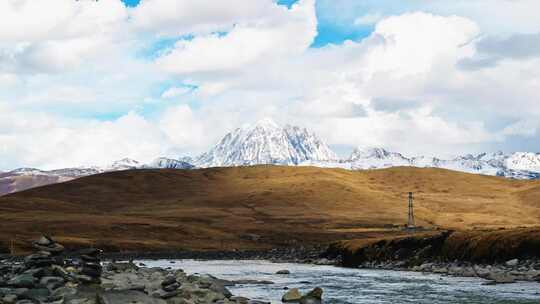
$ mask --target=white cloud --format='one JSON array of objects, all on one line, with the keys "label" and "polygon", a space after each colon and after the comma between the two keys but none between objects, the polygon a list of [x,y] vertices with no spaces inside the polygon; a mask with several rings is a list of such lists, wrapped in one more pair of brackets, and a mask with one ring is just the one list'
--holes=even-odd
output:
[{"label": "white cloud", "polygon": [[174,98],[179,97],[186,94],[190,93],[193,89],[189,87],[171,87],[162,93],[161,97],[164,98]]},{"label": "white cloud", "polygon": [[67,120],[55,115],[40,113],[23,112],[5,107],[1,108],[0,119],[0,150],[4,156],[0,161],[0,168],[13,168],[13,166],[33,166],[48,169],[86,165],[106,165],[125,157],[136,159],[143,162],[148,162],[159,156],[177,157],[186,152],[185,147],[190,147],[190,151],[211,144],[204,135],[205,125],[196,119],[187,105],[169,107],[160,116],[153,119],[148,119],[134,112],[130,112],[112,121],[102,121],[83,119],[73,119]]},{"label": "white cloud", "polygon": [[52,2],[42,1],[21,1],[9,0],[0,2],[0,68],[7,69],[17,73],[34,72],[40,73],[56,72],[79,67],[88,60],[96,60],[103,56],[111,56],[118,47],[120,36],[125,42],[128,38],[125,26],[128,15],[127,10],[120,0],[98,1],[82,1],[60,0]]},{"label": "white cloud", "polygon": [[251,23],[240,23],[236,25],[227,33],[223,35],[218,34],[202,35],[189,40],[180,40],[168,54],[158,58],[157,64],[167,71],[178,74],[199,73],[219,73],[225,70],[239,69],[260,60],[267,60],[272,57],[280,57],[303,52],[309,47],[316,35],[316,21],[314,0],[302,0],[288,9],[282,6],[276,5],[269,7],[265,18]]},{"label": "white cloud", "polygon": [[[144,0],[137,8],[127,9],[119,0],[97,1],[60,0],[53,2],[8,0],[0,3],[0,170],[25,165],[47,168],[91,164],[103,164],[127,156],[146,162],[158,156],[194,155],[207,149],[226,132],[247,122],[270,116],[282,123],[294,123],[312,128],[331,144],[384,146],[412,154],[451,154],[476,151],[497,145],[511,149],[505,142],[518,137],[535,138],[540,111],[537,93],[540,89],[540,59],[535,56],[510,56],[496,43],[497,64],[479,68],[463,69],[462,62],[478,58],[487,50],[479,44],[494,30],[486,20],[476,17],[480,2],[460,1],[446,10],[434,4],[430,8],[444,15],[423,12],[390,14],[384,10],[372,10],[357,19],[359,24],[375,23],[375,31],[364,40],[346,42],[317,49],[309,47],[317,34],[317,14],[314,0],[302,0],[288,9],[269,0],[237,1],[200,1]],[[167,51],[160,50],[150,59],[141,54],[164,36],[174,39],[188,34]],[[532,29],[538,20],[525,16],[515,28]],[[503,9],[487,7],[503,15]],[[510,4],[504,0],[500,4],[507,9]],[[515,8],[524,9],[520,1]]]},{"label": "white cloud", "polygon": [[353,23],[355,25],[360,26],[367,25],[371,25],[375,24],[384,18],[384,16],[380,13],[369,13],[356,18]]},{"label": "white cloud", "polygon": [[156,33],[161,36],[179,36],[191,34],[207,34],[218,31],[225,31],[230,30],[236,23],[255,22],[267,17],[268,12],[275,9],[275,3],[271,0],[252,0],[248,1],[240,0],[221,1],[205,0],[189,1],[191,0],[143,0],[138,6],[133,9],[131,13],[133,26],[138,30],[142,30]]}]

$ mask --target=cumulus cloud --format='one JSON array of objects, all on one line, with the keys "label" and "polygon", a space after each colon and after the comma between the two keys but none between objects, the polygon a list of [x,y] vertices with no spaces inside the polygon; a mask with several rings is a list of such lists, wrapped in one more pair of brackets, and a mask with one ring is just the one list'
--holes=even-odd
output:
[{"label": "cumulus cloud", "polygon": [[[21,166],[55,167],[102,164],[127,156],[146,162],[158,156],[175,157],[203,152],[228,131],[263,117],[272,117],[279,122],[302,125],[313,129],[331,144],[350,147],[358,145],[383,146],[410,154],[431,154],[448,155],[490,148],[511,149],[515,138],[535,139],[540,110],[537,106],[540,87],[540,59],[534,42],[538,34],[529,30],[539,21],[526,15],[519,25],[512,24],[515,32],[501,38],[493,35],[493,24],[477,17],[478,1],[456,1],[444,10],[439,3],[425,5],[426,12],[391,12],[365,9],[363,15],[347,10],[359,25],[374,24],[374,31],[367,38],[316,48],[310,47],[317,34],[319,9],[329,3],[300,0],[289,8],[270,0],[236,1],[200,1],[144,0],[136,8],[126,8],[119,0],[101,1],[10,1],[0,2],[0,36],[0,170]],[[164,37],[174,42],[149,57],[142,52]],[[346,0],[335,0],[333,5],[345,7]],[[515,20],[515,13],[508,10],[508,18]],[[501,15],[506,11],[489,7]],[[521,2],[515,4],[516,9],[523,9]],[[500,4],[508,8],[510,0]],[[45,9],[51,13],[40,17]]]},{"label": "cumulus cloud", "polygon": [[257,22],[267,17],[268,12],[276,9],[274,1],[270,0],[252,0],[248,1],[238,0],[223,1],[203,0],[192,1],[190,0],[142,0],[139,5],[134,8],[131,13],[132,23],[135,29],[156,33],[161,36],[170,36],[174,37],[192,34],[208,34],[219,31],[229,31],[236,23]]},{"label": "cumulus cloud", "polygon": [[466,69],[488,68],[496,65],[499,61],[506,60],[521,60],[540,57],[540,33],[536,33],[532,34],[515,34],[505,38],[501,38],[496,36],[487,36],[482,38],[475,44],[477,52],[473,57],[465,58],[460,62],[460,66]]},{"label": "cumulus cloud", "polygon": [[316,34],[315,0],[302,0],[288,9],[275,4],[267,9],[267,16],[254,23],[242,23],[235,25],[227,34],[214,34],[198,36],[192,39],[179,40],[171,51],[157,60],[157,64],[167,71],[178,74],[199,73],[219,73],[224,70],[230,70],[242,68],[259,60],[266,60],[270,57],[279,57],[299,53],[307,49],[312,42]]},{"label": "cumulus cloud", "polygon": [[56,72],[79,67],[87,60],[98,59],[102,56],[111,56],[120,43],[118,38],[126,39],[125,23],[129,14],[124,5],[119,1],[76,1],[62,0],[53,2],[33,1],[9,1],[0,2],[0,68],[17,73],[41,73]]}]

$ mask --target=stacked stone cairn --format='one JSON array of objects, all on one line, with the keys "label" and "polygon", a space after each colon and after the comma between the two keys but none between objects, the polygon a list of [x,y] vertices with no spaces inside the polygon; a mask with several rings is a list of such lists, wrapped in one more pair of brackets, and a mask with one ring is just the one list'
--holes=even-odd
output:
[{"label": "stacked stone cairn", "polygon": [[[269,284],[273,282],[256,282],[252,280],[234,281],[222,280],[209,275],[187,275],[182,269],[169,269],[154,267],[139,267],[132,262],[106,262],[103,268],[100,259],[101,250],[92,248],[79,251],[74,260],[63,255],[64,247],[46,235],[31,243],[37,252],[28,256],[21,262],[16,259],[0,261],[0,304],[124,304],[128,303],[137,304],[268,304],[269,302],[234,296],[226,287],[238,284]],[[300,304],[319,304],[320,294],[315,291],[299,298]]]},{"label": "stacked stone cairn", "polygon": [[103,271],[100,260],[99,256],[102,252],[100,249],[90,248],[79,251],[80,262],[80,266],[78,270],[79,274],[75,277],[83,284],[101,284],[101,276]]},{"label": "stacked stone cairn", "polygon": [[53,303],[60,298],[54,292],[70,281],[75,281],[64,268],[64,260],[61,254],[64,250],[63,246],[57,243],[51,238],[47,236],[42,236],[31,244],[36,249],[35,253],[25,257],[22,264],[6,265],[2,265],[2,269],[10,268],[9,273],[3,273],[9,279],[6,281],[0,281],[0,303],[15,303],[19,304],[34,303]]}]

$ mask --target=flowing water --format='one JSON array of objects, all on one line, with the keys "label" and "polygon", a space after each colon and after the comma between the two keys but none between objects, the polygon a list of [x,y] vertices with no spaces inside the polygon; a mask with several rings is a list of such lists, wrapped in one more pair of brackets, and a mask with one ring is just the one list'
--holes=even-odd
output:
[{"label": "flowing water", "polygon": [[[482,284],[485,280],[474,278],[460,278],[431,274],[378,270],[349,269],[330,266],[323,266],[283,263],[274,263],[266,261],[211,261],[177,260],[172,263],[168,260],[157,261],[141,261],[149,267],[165,267],[180,268],[189,273],[210,274],[223,279],[232,280],[246,279],[269,280],[276,283],[271,285],[249,285],[237,286],[228,288],[235,294],[255,299],[269,300],[273,303],[281,303],[281,298],[285,291],[284,288],[298,288],[303,292],[307,291],[316,286],[323,288],[325,304],[335,303],[418,303],[433,304],[452,303],[483,304],[540,303],[540,283],[521,283],[487,286]],[[283,268],[291,271],[291,275],[278,275],[274,273]]]}]

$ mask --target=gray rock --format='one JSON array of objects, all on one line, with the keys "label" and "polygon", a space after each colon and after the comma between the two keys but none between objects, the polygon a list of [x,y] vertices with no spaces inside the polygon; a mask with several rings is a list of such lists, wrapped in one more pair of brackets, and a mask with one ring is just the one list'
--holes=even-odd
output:
[{"label": "gray rock", "polygon": [[65,281],[62,277],[50,276],[45,276],[40,279],[40,284],[46,286],[50,285],[51,284],[59,283],[63,284]]},{"label": "gray rock", "polygon": [[176,283],[176,277],[174,276],[167,276],[160,285],[164,286],[170,285]]},{"label": "gray rock", "polygon": [[35,286],[36,278],[31,274],[20,274],[10,279],[7,283],[9,286],[27,288],[31,288]]},{"label": "gray rock", "polygon": [[318,287],[315,288],[306,294],[306,297],[309,297],[321,300],[322,298],[323,292],[322,288]]},{"label": "gray rock", "polygon": [[16,296],[18,295],[8,294],[10,295],[5,295],[1,300],[0,302],[4,303],[9,304],[15,303],[18,297]]},{"label": "gray rock", "polygon": [[519,262],[519,260],[517,259],[514,259],[506,261],[505,265],[512,267],[517,266]]},{"label": "gray rock", "polygon": [[298,289],[296,288],[292,288],[284,294],[282,298],[282,302],[286,302],[284,303],[291,302],[298,302],[301,300],[302,296],[302,295]]},{"label": "gray rock", "polygon": [[50,293],[49,289],[45,288],[32,288],[34,289],[29,289],[29,290],[22,294],[22,297],[31,299],[42,300],[47,299],[45,298],[49,297]]},{"label": "gray rock", "polygon": [[488,285],[493,284],[504,284],[513,283],[515,282],[515,278],[512,275],[504,273],[496,273],[494,272],[489,275],[488,279],[491,280],[491,283],[487,283]]},{"label": "gray rock", "polygon": [[18,304],[39,304],[39,301],[27,299],[21,299],[23,300],[19,300],[15,303]]},{"label": "gray rock", "polygon": [[50,237],[43,235],[37,240],[33,243],[44,246],[48,246],[54,243],[54,242]]},{"label": "gray rock", "polygon": [[129,290],[127,291],[105,291],[98,294],[98,304],[124,304],[128,303],[139,304],[167,304],[164,300],[156,298],[151,297],[142,292]]},{"label": "gray rock", "polygon": [[232,293],[222,284],[218,282],[214,282],[210,287],[210,291],[211,290],[218,293],[223,294],[226,298],[230,298],[232,295]]},{"label": "gray rock", "polygon": [[168,299],[176,296],[180,293],[179,292],[178,290],[167,292],[169,291],[159,290],[158,290],[151,294],[155,298]]},{"label": "gray rock", "polygon": [[176,290],[180,287],[180,283],[179,285],[176,281],[174,283],[164,286],[162,286],[162,288],[164,291],[171,292]]},{"label": "gray rock", "polygon": [[323,291],[320,287],[316,287],[300,299],[300,304],[321,304],[322,302],[322,297]]},{"label": "gray rock", "polygon": [[285,269],[284,270],[280,270],[276,272],[276,274],[285,275],[291,274],[290,273],[290,271]]}]

